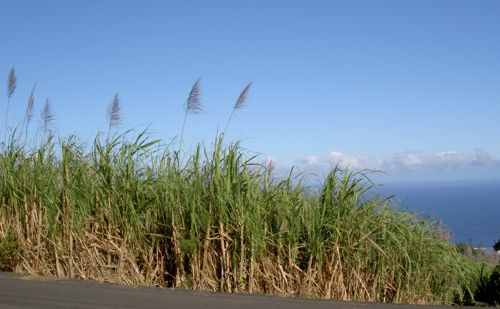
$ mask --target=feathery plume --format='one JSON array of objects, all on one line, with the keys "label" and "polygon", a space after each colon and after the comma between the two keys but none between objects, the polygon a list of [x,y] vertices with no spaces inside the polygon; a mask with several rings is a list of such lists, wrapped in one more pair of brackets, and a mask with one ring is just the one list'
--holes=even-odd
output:
[{"label": "feathery plume", "polygon": [[252,82],[250,82],[243,90],[239,96],[234,106],[233,110],[237,110],[242,108],[246,105],[248,94],[249,91],[252,85]]},{"label": "feathery plume", "polygon": [[231,113],[226,124],[226,126],[223,132],[224,136],[228,128],[232,118],[236,111],[246,106],[249,90],[250,90],[252,86],[252,82],[250,82],[242,91],[239,96],[234,105]]},{"label": "feathery plume", "polygon": [[122,121],[122,115],[120,103],[120,99],[118,94],[115,94],[111,102],[108,107],[107,113],[107,117],[109,128],[115,127],[120,125]]},{"label": "feathery plume", "polygon": [[32,119],[34,115],[33,116],[34,104],[34,99],[35,101],[34,93],[36,88],[36,84],[35,84],[32,89],[29,96],[27,106],[25,115],[27,123],[29,123]]},{"label": "feathery plume", "polygon": [[200,96],[201,90],[200,91],[201,78],[198,78],[192,87],[184,106],[185,114],[181,131],[179,147],[179,151],[182,146],[183,137],[187,116],[189,114],[197,114],[203,112],[203,109]]},{"label": "feathery plume", "polygon": [[10,99],[15,91],[17,84],[17,79],[16,74],[14,66],[10,71],[9,73],[7,85],[7,95],[9,99]]},{"label": "feathery plume", "polygon": [[28,132],[29,124],[33,118],[34,102],[35,99],[34,94],[36,88],[36,84],[35,84],[32,89],[29,96],[27,104],[24,118],[22,127],[24,127],[25,131],[25,141],[26,143]]},{"label": "feathery plume", "polygon": [[184,107],[186,113],[195,114],[202,112],[203,112],[200,95],[200,88],[201,78],[198,78],[192,87]]},{"label": "feathery plume", "polygon": [[4,140],[5,141],[7,140],[8,120],[10,101],[10,100],[15,91],[17,84],[17,79],[14,66],[12,67],[9,73],[7,83],[7,104],[5,118]]},{"label": "feathery plume", "polygon": [[46,133],[51,123],[55,118],[52,112],[49,99],[47,98],[45,102],[44,107],[40,115],[41,117],[42,122],[44,131]]}]

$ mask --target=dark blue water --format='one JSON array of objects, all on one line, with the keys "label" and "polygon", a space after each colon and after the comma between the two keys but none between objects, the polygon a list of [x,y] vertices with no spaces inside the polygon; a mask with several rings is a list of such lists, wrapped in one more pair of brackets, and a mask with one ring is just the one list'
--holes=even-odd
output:
[{"label": "dark blue water", "polygon": [[500,237],[500,180],[481,181],[461,181],[417,183],[408,183],[388,184],[376,190],[384,196],[395,194],[402,204],[403,208],[432,216],[441,219],[444,224],[451,229],[453,242],[467,242],[471,241],[474,246],[480,246],[491,247]]}]

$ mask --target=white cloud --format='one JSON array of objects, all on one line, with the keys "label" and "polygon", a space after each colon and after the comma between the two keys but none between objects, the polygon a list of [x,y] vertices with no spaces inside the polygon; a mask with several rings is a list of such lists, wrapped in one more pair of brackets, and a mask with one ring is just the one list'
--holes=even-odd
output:
[{"label": "white cloud", "polygon": [[488,153],[481,150],[476,150],[470,153],[459,153],[455,151],[447,151],[430,154],[426,154],[419,152],[409,152],[386,155],[369,156],[363,155],[351,155],[336,151],[332,151],[326,155],[320,157],[312,155],[297,159],[294,164],[303,171],[316,172],[326,171],[337,164],[343,167],[348,167],[354,169],[367,169],[380,170],[385,172],[402,171],[415,171],[461,169],[472,167],[479,167],[498,166],[500,161]]},{"label": "white cloud", "polygon": [[377,170],[384,173],[369,174],[371,179],[378,181],[412,181],[486,179],[498,179],[500,174],[500,160],[489,153],[481,150],[476,150],[467,153],[462,153],[455,151],[446,151],[429,154],[415,151],[392,154],[384,154],[371,156],[355,154],[348,154],[338,151],[333,151],[321,156],[312,154],[297,159],[290,165],[277,161],[270,156],[265,156],[261,162],[264,166],[272,166],[274,176],[279,178],[288,176],[293,165],[292,175],[307,175],[307,181],[314,181],[323,179],[337,163],[343,168],[348,168],[353,171],[360,170]]}]

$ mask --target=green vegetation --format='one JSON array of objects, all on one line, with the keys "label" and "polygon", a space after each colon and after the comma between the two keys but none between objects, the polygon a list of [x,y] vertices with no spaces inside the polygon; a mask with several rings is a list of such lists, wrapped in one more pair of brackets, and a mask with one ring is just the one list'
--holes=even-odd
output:
[{"label": "green vegetation", "polygon": [[[494,268],[491,274],[484,273],[481,277],[480,283],[474,293],[474,297],[465,297],[464,303],[468,305],[474,305],[483,306],[485,305],[500,306],[500,257],[498,253],[500,246],[500,239],[493,246],[493,252],[489,252],[482,250],[473,249],[472,253],[474,260],[483,262],[488,265],[492,266]],[[465,244],[461,244],[463,248]]]},{"label": "green vegetation", "polygon": [[484,277],[475,293],[475,300],[479,302],[491,305],[498,306],[500,305],[500,265],[497,265],[494,270],[489,277]]},{"label": "green vegetation", "polygon": [[13,232],[13,228],[7,231],[6,235],[0,239],[0,271],[13,271],[16,264],[18,263],[18,259],[20,255],[18,242]]},{"label": "green vegetation", "polygon": [[492,269],[500,262],[500,256],[493,251],[489,250],[486,248],[474,248],[469,244],[462,243],[458,243],[456,246],[457,250],[471,259],[477,262],[482,263],[488,266]]},{"label": "green vegetation", "polygon": [[462,300],[457,300],[458,303],[462,305],[475,306],[500,305],[500,265],[498,265],[499,257],[496,253],[488,251],[485,249],[474,249],[469,245],[461,243],[457,245],[457,250],[474,261],[482,265],[481,271],[479,277],[479,281],[475,290],[471,290]]},{"label": "green vegetation", "polygon": [[[273,179],[271,166],[258,164],[256,157],[248,157],[238,143],[226,143],[222,134],[209,146],[198,144],[191,153],[186,153],[151,138],[146,132],[114,134],[110,131],[119,121],[119,100],[116,94],[108,110],[109,129],[106,136],[98,135],[91,145],[85,145],[74,136],[56,139],[48,126],[53,118],[47,103],[44,109],[43,131],[39,134],[37,146],[30,146],[20,138],[24,133],[14,131],[0,150],[0,264],[14,271],[42,275],[91,279],[129,284],[169,286],[218,291],[263,293],[280,295],[406,303],[453,303],[471,295],[481,280],[481,264],[473,262],[446,240],[434,224],[406,212],[392,210],[389,200],[379,197],[367,197],[366,192],[373,185],[364,174],[334,168],[325,179],[319,194],[309,194],[299,178]],[[197,96],[200,84],[197,80],[186,105],[186,116],[191,105],[201,109]],[[248,86],[236,103],[244,104]]]}]

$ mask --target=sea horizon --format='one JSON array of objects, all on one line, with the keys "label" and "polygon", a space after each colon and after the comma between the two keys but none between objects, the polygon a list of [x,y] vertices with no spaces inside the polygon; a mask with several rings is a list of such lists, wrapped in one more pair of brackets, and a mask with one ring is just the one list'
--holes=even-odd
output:
[{"label": "sea horizon", "polygon": [[375,186],[375,192],[385,197],[393,196],[393,200],[399,209],[416,213],[423,217],[440,222],[442,227],[450,231],[451,240],[456,243],[468,243],[475,247],[490,248],[500,237],[500,225],[498,221],[500,217],[500,179],[461,179],[455,180],[403,181],[386,183]]}]

